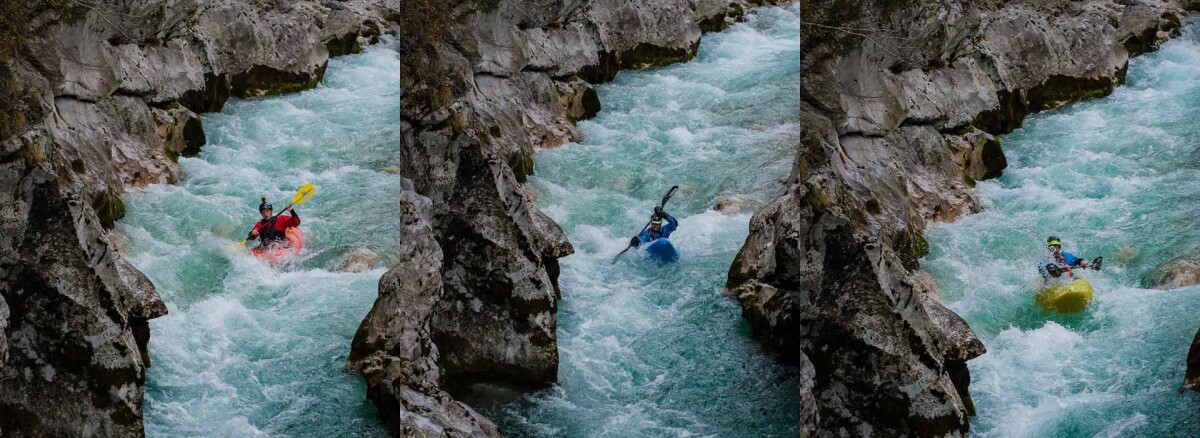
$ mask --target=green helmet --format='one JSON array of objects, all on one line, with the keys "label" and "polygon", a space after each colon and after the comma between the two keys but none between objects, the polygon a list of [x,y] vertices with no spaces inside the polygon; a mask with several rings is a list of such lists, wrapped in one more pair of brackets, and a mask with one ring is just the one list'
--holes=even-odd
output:
[{"label": "green helmet", "polygon": [[1050,236],[1047,240],[1047,245],[1050,246],[1057,246],[1061,247],[1062,246],[1060,241],[1058,237],[1056,236]]}]

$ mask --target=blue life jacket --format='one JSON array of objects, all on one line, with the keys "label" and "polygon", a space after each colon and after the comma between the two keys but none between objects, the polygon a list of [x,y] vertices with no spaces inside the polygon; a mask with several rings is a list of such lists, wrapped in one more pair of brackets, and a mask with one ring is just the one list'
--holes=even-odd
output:
[{"label": "blue life jacket", "polygon": [[1047,251],[1039,261],[1037,268],[1040,274],[1045,278],[1049,277],[1048,273],[1046,270],[1046,265],[1052,264],[1063,268],[1063,263],[1069,267],[1077,267],[1081,265],[1082,259],[1080,259],[1073,254],[1065,251],[1061,251],[1062,258],[1061,262],[1048,251]]},{"label": "blue life jacket", "polygon": [[666,223],[662,225],[660,232],[655,232],[648,228],[641,233],[638,237],[640,242],[643,244],[662,238],[669,238],[670,234],[677,229],[678,223],[676,219],[669,215],[666,215]]}]

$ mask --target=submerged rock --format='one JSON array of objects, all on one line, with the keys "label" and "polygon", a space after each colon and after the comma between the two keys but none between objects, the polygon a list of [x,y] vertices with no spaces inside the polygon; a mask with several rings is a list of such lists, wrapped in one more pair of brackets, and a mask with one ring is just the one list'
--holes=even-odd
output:
[{"label": "submerged rock", "polygon": [[746,197],[738,195],[726,195],[718,198],[714,203],[712,209],[726,215],[735,215],[740,213],[749,207],[750,207],[752,201]]},{"label": "submerged rock", "polygon": [[1176,258],[1163,263],[1156,267],[1143,278],[1142,282],[1144,286],[1167,290],[1192,286],[1200,284],[1200,252],[1193,252]]},{"label": "submerged rock", "polygon": [[357,273],[364,272],[378,267],[382,261],[381,257],[373,251],[362,248],[351,251],[338,260],[334,269],[335,271]]}]

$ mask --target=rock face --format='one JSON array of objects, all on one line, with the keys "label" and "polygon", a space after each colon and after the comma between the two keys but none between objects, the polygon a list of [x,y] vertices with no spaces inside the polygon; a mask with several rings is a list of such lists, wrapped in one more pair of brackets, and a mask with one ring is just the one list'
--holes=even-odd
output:
[{"label": "rock face", "polygon": [[[428,227],[440,257],[426,257],[422,263],[400,265],[407,278],[432,273],[441,277],[420,292],[435,297],[428,319],[429,348],[416,346],[425,339],[376,327],[400,323],[401,307],[412,305],[392,298],[384,290],[357,335],[351,365],[363,370],[371,388],[369,394],[390,426],[405,434],[415,429],[404,420],[423,416],[438,427],[458,429],[464,417],[457,406],[433,395],[438,388],[421,386],[438,379],[413,379],[400,374],[380,372],[380,366],[361,358],[392,357],[409,364],[419,358],[394,351],[421,351],[437,363],[441,380],[495,378],[544,385],[557,381],[558,259],[574,252],[559,226],[536,207],[531,191],[523,184],[534,170],[532,157],[536,147],[553,147],[579,138],[574,123],[592,116],[601,108],[594,84],[611,80],[620,69],[642,68],[690,59],[696,54],[702,27],[719,28],[740,16],[746,3],[726,0],[663,0],[634,2],[599,0],[590,2],[554,1],[532,4],[517,2],[414,2],[401,19],[402,36],[401,175],[412,182],[405,199],[428,199]],[[408,401],[415,391],[438,399],[418,405]],[[490,434],[494,428],[480,426],[480,433]]]},{"label": "rock face", "polygon": [[1184,383],[1185,387],[1200,390],[1200,330],[1198,330],[1196,335],[1193,340],[1186,361],[1186,369]]},{"label": "rock face", "polygon": [[976,180],[998,177],[1007,165],[997,136],[1016,129],[1027,114],[1106,94],[1123,82],[1129,56],[1154,47],[1178,28],[1179,8],[1166,2],[1072,1],[941,1],[912,3],[812,0],[802,4],[802,140],[784,195],[758,212],[750,223],[750,234],[730,269],[727,289],[738,298],[756,336],[787,361],[813,365],[812,395],[819,406],[818,415],[805,416],[807,434],[825,436],[876,434],[888,436],[965,435],[972,410],[967,362],[985,350],[965,321],[939,303],[932,283],[919,270],[919,259],[929,251],[922,234],[930,221],[950,220],[979,208],[971,189]]},{"label": "rock face", "polygon": [[123,257],[111,230],[125,209],[120,197],[128,188],[175,181],[181,176],[177,157],[196,153],[205,141],[199,112],[217,110],[229,96],[251,97],[313,86],[322,76],[333,36],[366,41],[379,34],[377,24],[397,15],[398,6],[359,0],[331,6],[317,2],[189,1],[110,1],[75,3],[53,10],[41,2],[26,2],[20,9],[3,11],[4,16],[24,29],[11,56],[0,59],[0,225],[0,436],[142,436],[142,403],[150,320],[168,311],[149,280]]},{"label": "rock face", "polygon": [[440,389],[439,347],[433,341],[430,326],[436,308],[443,298],[443,254],[430,225],[430,200],[407,190],[401,196],[401,262],[389,270],[380,281],[379,297],[355,335],[348,364],[361,371],[368,383],[368,396],[374,400],[385,423],[402,436],[500,436],[495,425]]},{"label": "rock face", "polygon": [[1144,286],[1167,290],[1192,286],[1200,284],[1200,252],[1193,253],[1184,255],[1168,261],[1158,266],[1145,276],[1142,281]]}]

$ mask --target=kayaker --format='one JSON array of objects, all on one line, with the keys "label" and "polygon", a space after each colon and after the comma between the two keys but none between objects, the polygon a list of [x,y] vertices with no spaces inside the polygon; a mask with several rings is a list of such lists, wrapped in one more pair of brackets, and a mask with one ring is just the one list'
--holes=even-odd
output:
[{"label": "kayaker", "polygon": [[1047,250],[1042,259],[1039,263],[1038,268],[1043,278],[1048,280],[1052,276],[1056,278],[1065,273],[1073,277],[1072,267],[1076,267],[1089,268],[1089,262],[1068,252],[1062,251],[1062,245],[1060,239],[1055,236],[1050,236],[1047,241]]},{"label": "kayaker", "polygon": [[656,206],[654,210],[649,227],[640,234],[632,239],[630,245],[636,248],[643,244],[662,238],[669,238],[670,234],[677,229],[678,222],[675,218],[663,211],[662,206]]},{"label": "kayaker", "polygon": [[261,237],[259,247],[269,247],[282,242],[286,245],[286,229],[300,226],[300,220],[292,204],[287,205],[284,210],[291,214],[287,215],[273,216],[273,206],[263,196],[259,209],[262,219],[256,223],[246,240],[254,240]]}]

